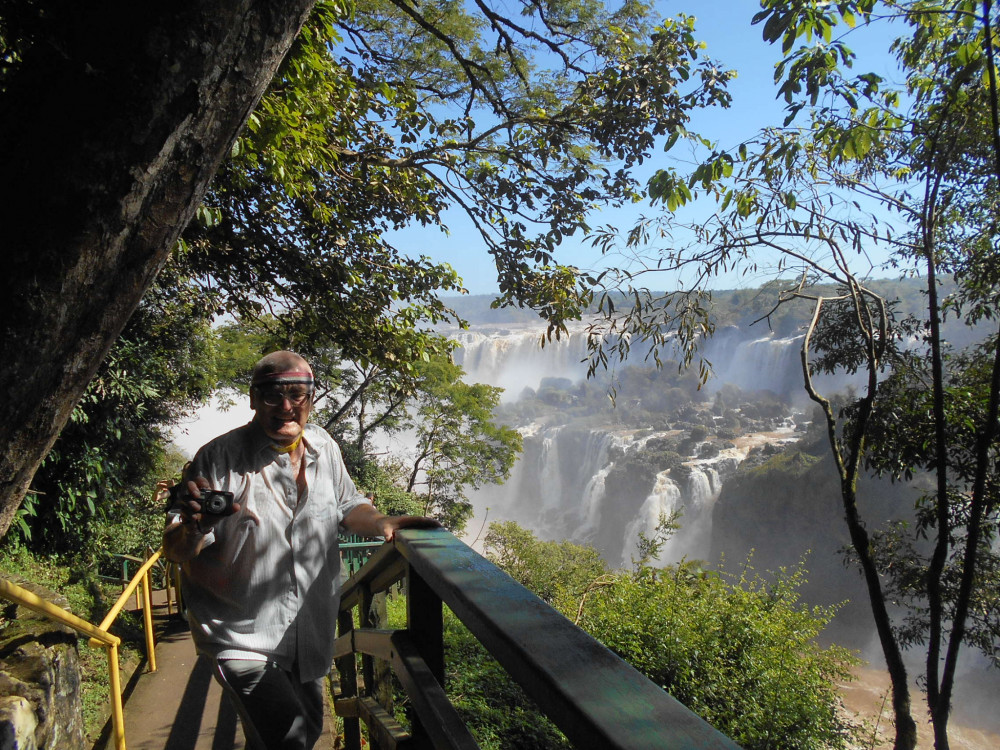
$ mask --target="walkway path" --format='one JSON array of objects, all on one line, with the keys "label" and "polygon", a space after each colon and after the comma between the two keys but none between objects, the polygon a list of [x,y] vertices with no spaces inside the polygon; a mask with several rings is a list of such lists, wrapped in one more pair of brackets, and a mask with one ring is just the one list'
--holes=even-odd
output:
[{"label": "walkway path", "polygon": [[[126,750],[243,750],[245,746],[244,736],[234,707],[212,676],[210,663],[195,654],[187,624],[177,613],[168,616],[163,591],[154,592],[154,621],[158,636],[156,651],[157,672],[144,671],[134,676],[126,688],[124,712]],[[332,750],[334,746],[329,715],[323,735],[315,750]],[[94,750],[113,750],[113,744],[103,741],[96,744]],[[144,662],[140,669],[145,670],[147,666]]]}]

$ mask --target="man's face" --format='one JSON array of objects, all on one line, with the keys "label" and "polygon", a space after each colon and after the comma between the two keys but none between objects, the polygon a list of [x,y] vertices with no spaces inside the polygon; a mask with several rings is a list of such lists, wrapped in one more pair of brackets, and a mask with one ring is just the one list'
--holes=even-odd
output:
[{"label": "man's face", "polygon": [[300,435],[308,419],[312,406],[312,391],[308,385],[281,383],[279,376],[274,383],[252,386],[251,391],[250,404],[255,413],[254,420],[261,426],[268,437],[280,444],[291,444]]}]

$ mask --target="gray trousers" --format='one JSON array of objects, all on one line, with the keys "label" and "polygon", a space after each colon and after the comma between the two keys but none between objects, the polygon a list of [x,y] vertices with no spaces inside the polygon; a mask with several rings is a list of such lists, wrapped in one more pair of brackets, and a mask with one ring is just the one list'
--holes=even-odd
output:
[{"label": "gray trousers", "polygon": [[226,691],[233,697],[242,722],[248,746],[254,750],[311,750],[323,731],[323,678],[305,683],[300,681],[297,671],[287,672],[271,662],[231,659],[215,660],[214,675]]}]

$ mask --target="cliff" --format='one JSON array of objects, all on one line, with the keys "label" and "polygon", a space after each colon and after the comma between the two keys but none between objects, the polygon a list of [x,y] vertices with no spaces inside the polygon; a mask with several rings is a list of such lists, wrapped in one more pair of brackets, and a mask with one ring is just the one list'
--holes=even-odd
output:
[{"label": "cliff", "polygon": [[[837,638],[854,647],[866,647],[871,628],[866,589],[859,575],[845,574],[845,549],[849,544],[837,473],[823,439],[803,442],[770,457],[752,456],[725,484],[714,507],[711,561],[724,556],[727,568],[741,565],[752,554],[752,566],[759,572],[790,568],[804,561],[808,582],[802,589],[803,598],[815,605],[845,604],[834,623]],[[890,520],[911,518],[919,490],[866,476],[859,484],[859,508],[871,532]]]}]

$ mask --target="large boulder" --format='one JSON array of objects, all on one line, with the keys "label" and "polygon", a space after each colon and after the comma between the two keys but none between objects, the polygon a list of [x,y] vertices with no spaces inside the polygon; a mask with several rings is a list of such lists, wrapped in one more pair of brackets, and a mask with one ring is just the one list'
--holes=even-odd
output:
[{"label": "large boulder", "polygon": [[[26,608],[7,603],[0,617],[0,750],[68,749],[75,750],[85,746],[81,703],[79,657],[76,632]],[[56,594],[26,582],[14,580],[16,584],[59,606],[67,607],[66,601]]]}]

